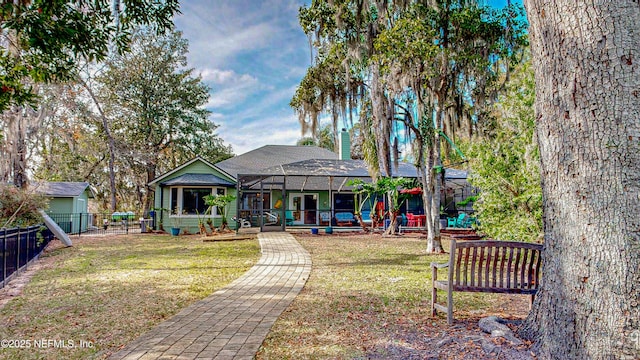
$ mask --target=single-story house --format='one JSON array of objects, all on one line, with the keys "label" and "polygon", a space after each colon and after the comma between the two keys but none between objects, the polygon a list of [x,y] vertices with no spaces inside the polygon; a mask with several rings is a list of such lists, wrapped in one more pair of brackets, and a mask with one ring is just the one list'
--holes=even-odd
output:
[{"label": "single-story house", "polygon": [[41,182],[36,185],[36,191],[39,193],[49,197],[49,207],[46,211],[58,224],[66,233],[72,233],[85,232],[92,223],[88,213],[88,205],[89,199],[95,198],[95,193],[88,182]]},{"label": "single-story house", "polygon": [[[340,154],[314,146],[267,145],[238,156],[213,164],[198,157],[154,179],[149,185],[155,186],[155,207],[160,212],[156,216],[156,221],[166,229],[172,226],[178,226],[195,233],[206,207],[202,198],[210,194],[222,194],[235,196],[237,202],[230,204],[226,217],[231,228],[243,226],[259,227],[263,230],[282,230],[287,226],[358,225],[351,218],[357,202],[356,195],[348,185],[350,179],[359,178],[366,179],[370,178],[365,161],[350,159],[350,147],[347,131],[342,132],[339,146]],[[452,169],[445,169],[445,183],[451,184],[466,183],[466,172]],[[404,212],[416,214],[423,214],[422,198],[418,195],[406,202]],[[413,165],[401,162],[394,176],[417,178],[417,172]],[[442,196],[446,199],[449,191],[451,201],[462,201],[464,194],[458,194],[447,186]],[[222,221],[215,208],[212,217],[215,226],[219,226]],[[365,203],[363,215],[371,210],[370,205]]]}]

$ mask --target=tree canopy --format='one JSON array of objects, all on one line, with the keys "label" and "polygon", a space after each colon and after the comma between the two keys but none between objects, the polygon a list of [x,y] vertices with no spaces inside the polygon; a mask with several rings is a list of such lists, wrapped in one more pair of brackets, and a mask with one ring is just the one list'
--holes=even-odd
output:
[{"label": "tree canopy", "polygon": [[528,241],[542,241],[542,195],[540,183],[540,160],[535,133],[535,117],[531,110],[535,99],[535,86],[530,62],[526,62],[512,74],[512,80],[496,106],[494,121],[483,141],[472,142],[465,151],[470,160],[470,183],[480,190],[478,201],[473,203],[479,222],[479,231],[494,239]]},{"label": "tree canopy", "polygon": [[151,26],[160,33],[173,27],[172,16],[179,12],[179,0],[116,0],[110,1],[64,0],[20,0],[10,2],[3,2],[0,6],[0,25],[2,29],[2,36],[0,40],[0,67],[3,75],[0,79],[0,111],[4,111],[13,105],[33,104],[37,94],[33,87],[35,83],[43,83],[67,81],[74,77],[78,66],[86,61],[103,61],[111,49],[121,54],[127,50],[132,30],[140,26]]},{"label": "tree canopy", "polygon": [[439,230],[439,179],[436,171],[442,164],[440,134],[445,133],[452,139],[459,134],[470,137],[480,133],[490,105],[496,98],[513,66],[520,60],[521,49],[527,43],[521,7],[512,6],[499,10],[481,6],[475,1],[422,2],[416,1],[329,1],[317,0],[300,10],[300,23],[315,50],[313,64],[300,84],[291,104],[299,114],[303,130],[316,127],[318,114],[325,111],[331,114],[335,127],[340,116],[346,124],[358,119],[361,134],[365,134],[362,151],[373,176],[390,177],[392,165],[399,161],[400,143],[409,144],[410,152],[404,157],[415,164],[421,176],[428,234],[428,251],[441,251]]},{"label": "tree canopy", "polygon": [[38,144],[38,156],[44,159],[36,168],[36,176],[49,179],[89,181],[96,186],[98,199],[103,209],[150,209],[153,189],[145,186],[158,175],[199,154],[213,163],[231,156],[231,150],[216,133],[217,126],[209,119],[209,112],[204,107],[209,97],[208,89],[186,64],[188,44],[178,31],[160,35],[148,29],[141,29],[133,35],[129,52],[113,57],[97,70],[84,73],[78,82],[60,86],[57,97],[52,96],[52,111],[46,118]]}]

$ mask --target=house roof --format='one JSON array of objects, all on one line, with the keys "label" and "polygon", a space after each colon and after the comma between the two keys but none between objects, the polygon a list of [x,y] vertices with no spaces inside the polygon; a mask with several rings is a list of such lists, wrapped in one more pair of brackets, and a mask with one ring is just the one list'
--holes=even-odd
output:
[{"label": "house roof", "polygon": [[336,160],[339,155],[329,150],[315,146],[268,145],[262,147],[220,162],[215,166],[236,178],[240,174],[253,174],[260,170],[279,166],[283,164],[289,164],[312,159],[329,159]]},{"label": "house roof", "polygon": [[206,186],[220,185],[225,186],[236,186],[233,182],[228,181],[214,175],[210,174],[198,174],[188,173],[169,180],[165,182],[160,183],[160,185],[165,186],[178,186],[183,185]]},{"label": "house roof", "polygon": [[89,197],[94,197],[93,190],[89,186],[89,182],[41,182],[36,186],[38,186],[36,191],[47,196],[56,197],[72,197],[79,196],[89,187]]},{"label": "house roof", "polygon": [[[313,159],[276,166],[260,170],[247,174],[239,174],[244,187],[259,189],[261,181],[270,178],[266,183],[275,184],[283,183],[288,190],[319,190],[331,188],[332,190],[351,189],[347,184],[349,179],[360,178],[370,178],[366,162],[362,160],[338,160]],[[393,168],[393,176],[412,178],[418,177],[417,169],[410,163],[399,163],[397,169]],[[445,169],[445,178],[448,184],[454,179],[466,179],[467,171],[452,169]],[[334,178],[330,182],[328,178]]]},{"label": "house roof", "polygon": [[[148,184],[153,185],[172,175],[185,168],[198,161],[202,162],[211,168],[219,171],[225,175],[227,175],[231,178],[234,178],[223,170],[212,164],[200,156],[196,156],[196,157],[169,171],[157,177]],[[160,183],[163,184],[165,183]]]},{"label": "house roof", "polygon": [[[241,174],[242,175],[277,176],[322,176],[345,177],[370,177],[366,163],[362,160],[311,159],[302,161],[275,166],[259,170],[251,173]],[[413,178],[418,176],[417,170],[412,164],[406,163],[399,163],[397,168],[392,169],[394,176]],[[466,179],[467,175],[467,171],[446,168],[445,171],[445,178],[450,179]]]}]

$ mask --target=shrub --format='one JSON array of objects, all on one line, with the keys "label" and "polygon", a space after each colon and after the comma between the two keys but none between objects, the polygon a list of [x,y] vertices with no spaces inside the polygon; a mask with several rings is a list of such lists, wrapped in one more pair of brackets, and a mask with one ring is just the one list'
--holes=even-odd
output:
[{"label": "shrub", "polygon": [[38,209],[46,209],[48,206],[48,199],[44,196],[20,189],[12,185],[2,184],[0,187],[0,227],[24,227],[42,223],[42,216],[39,214]]}]

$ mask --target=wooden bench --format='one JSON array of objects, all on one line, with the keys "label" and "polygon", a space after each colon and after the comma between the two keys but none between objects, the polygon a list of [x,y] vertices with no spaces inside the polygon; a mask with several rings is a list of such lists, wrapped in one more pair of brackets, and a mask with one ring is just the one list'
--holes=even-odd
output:
[{"label": "wooden bench", "polygon": [[[476,292],[522,294],[531,296],[532,301],[540,285],[542,245],[529,243],[501,241],[471,241],[457,242],[452,239],[449,262],[443,264],[439,263],[431,263],[432,273],[432,301],[431,306],[432,316],[436,316],[436,310],[447,312],[447,320],[450,325],[453,321],[453,292]],[[437,289],[447,291],[447,301],[446,306],[437,303]],[[437,280],[438,269],[448,268],[448,280]]]}]

